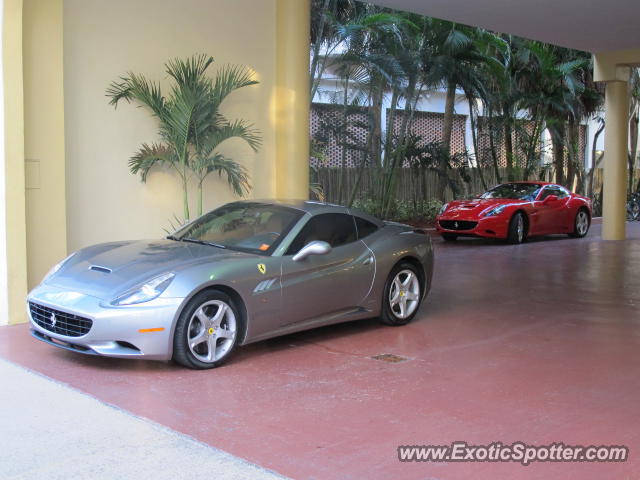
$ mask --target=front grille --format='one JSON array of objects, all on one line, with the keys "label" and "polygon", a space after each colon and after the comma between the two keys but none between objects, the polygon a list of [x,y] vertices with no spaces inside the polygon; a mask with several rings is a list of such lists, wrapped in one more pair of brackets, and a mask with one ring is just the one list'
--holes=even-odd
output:
[{"label": "front grille", "polygon": [[475,228],[478,223],[473,221],[451,220],[440,220],[439,223],[442,228],[449,230],[470,230]]},{"label": "front grille", "polygon": [[33,320],[40,327],[54,333],[71,337],[78,337],[87,334],[92,326],[92,320],[87,318],[82,317],[47,307],[29,301],[30,314]]}]

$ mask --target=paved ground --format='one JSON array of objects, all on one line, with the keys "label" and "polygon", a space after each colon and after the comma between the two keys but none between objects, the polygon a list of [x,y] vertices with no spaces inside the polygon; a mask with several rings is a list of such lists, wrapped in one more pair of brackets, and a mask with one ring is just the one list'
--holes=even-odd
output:
[{"label": "paved ground", "polygon": [[70,478],[89,479],[154,479],[209,478],[235,480],[253,479],[275,480],[284,478],[154,423],[137,417],[22,368],[0,360],[0,376],[2,383],[0,394],[0,476],[3,480],[66,480]]},{"label": "paved ground", "polygon": [[[434,289],[415,322],[403,328],[384,327],[370,320],[316,330],[244,347],[227,367],[205,372],[186,371],[170,364],[94,358],[54,349],[29,338],[26,325],[0,328],[0,356],[41,373],[141,417],[149,419],[266,468],[296,479],[542,479],[635,479],[640,468],[640,275],[640,222],[630,226],[630,239],[623,242],[600,242],[598,225],[586,239],[578,240],[557,236],[514,247],[480,240],[462,240],[454,244],[437,243]],[[408,464],[397,461],[398,444],[446,444],[458,440],[479,443],[524,441],[533,444],[625,444],[632,450],[627,463],[593,464],[536,464],[526,467],[515,464],[424,463]],[[392,364],[370,359],[381,352],[408,357],[407,362]]]}]

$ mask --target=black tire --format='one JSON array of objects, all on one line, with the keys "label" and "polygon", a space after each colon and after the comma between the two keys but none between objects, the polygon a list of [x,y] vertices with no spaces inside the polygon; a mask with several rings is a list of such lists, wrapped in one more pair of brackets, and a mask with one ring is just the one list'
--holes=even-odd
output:
[{"label": "black tire", "polygon": [[456,241],[458,237],[458,235],[457,234],[447,233],[442,233],[442,237],[445,241],[450,242]]},{"label": "black tire", "polygon": [[[574,219],[574,228],[573,232],[568,235],[574,238],[582,238],[587,235],[588,231],[590,227],[591,220],[590,216],[588,212],[584,207],[578,210]],[[586,221],[586,225],[582,223]]]},{"label": "black tire", "polygon": [[527,230],[525,217],[521,212],[517,212],[511,219],[509,225],[508,233],[507,242],[511,244],[518,244],[523,243],[526,239]]},{"label": "black tire", "polygon": [[[418,311],[421,304],[425,286],[417,268],[412,264],[408,262],[401,262],[393,268],[388,277],[383,291],[382,306],[380,320],[384,324],[392,326],[399,326],[407,324],[414,318]],[[405,309],[410,308],[410,313],[403,317],[398,310],[402,310],[399,304],[392,305],[391,296],[393,291],[397,291],[393,281],[399,276],[400,280],[409,278],[405,272],[411,272],[418,284],[416,289],[412,279],[407,288],[402,295],[402,290],[397,292],[400,297],[407,296],[404,301]],[[410,296],[415,294],[417,289],[417,300],[413,300]],[[415,303],[408,307],[407,302],[413,302],[418,301]]]},{"label": "black tire", "polygon": [[[217,367],[227,361],[235,349],[244,331],[245,322],[233,301],[227,294],[216,290],[205,290],[192,298],[182,312],[176,324],[173,341],[173,360],[180,365],[193,369],[209,369]],[[209,321],[205,324],[196,313],[200,308],[203,308],[204,317]],[[201,338],[203,339],[192,347],[189,346],[189,338],[196,340]],[[221,317],[216,326],[215,318],[219,312]],[[233,334],[232,339],[226,336]],[[214,348],[209,349],[212,344]]]}]

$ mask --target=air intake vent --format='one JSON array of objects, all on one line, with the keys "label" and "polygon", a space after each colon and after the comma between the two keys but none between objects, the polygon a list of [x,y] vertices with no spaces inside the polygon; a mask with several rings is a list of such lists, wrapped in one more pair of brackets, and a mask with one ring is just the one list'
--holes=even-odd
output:
[{"label": "air intake vent", "polygon": [[93,265],[89,267],[89,270],[91,270],[109,274],[110,272],[111,274],[112,270],[106,267],[99,266],[95,265]]}]

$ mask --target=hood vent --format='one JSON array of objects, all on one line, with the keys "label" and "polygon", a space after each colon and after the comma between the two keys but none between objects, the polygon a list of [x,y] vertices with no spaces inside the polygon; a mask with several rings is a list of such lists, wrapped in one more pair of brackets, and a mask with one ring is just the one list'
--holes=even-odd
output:
[{"label": "hood vent", "polygon": [[112,273],[112,270],[106,267],[95,265],[91,265],[89,268],[89,270],[91,270],[95,271],[109,274]]}]

